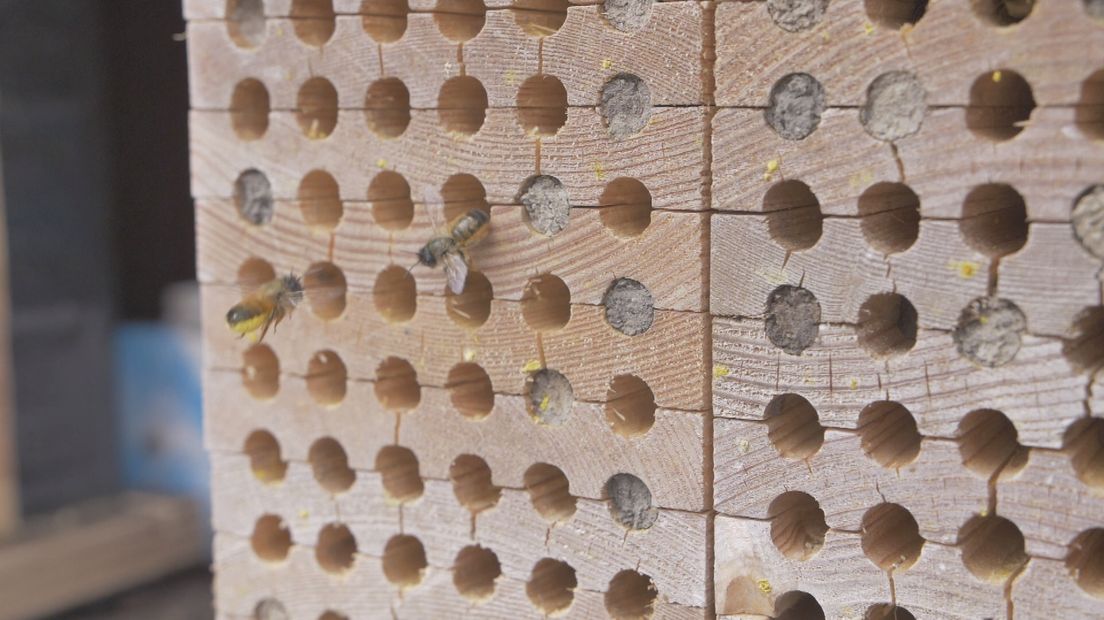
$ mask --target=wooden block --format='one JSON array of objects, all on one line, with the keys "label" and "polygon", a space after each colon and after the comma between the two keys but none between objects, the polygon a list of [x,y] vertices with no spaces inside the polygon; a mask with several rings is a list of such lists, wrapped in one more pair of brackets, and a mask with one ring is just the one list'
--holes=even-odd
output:
[{"label": "wooden block", "polygon": [[1004,584],[983,582],[968,571],[961,559],[959,549],[938,544],[926,543],[922,548],[919,559],[907,570],[893,572],[893,584],[896,604],[908,610],[917,618],[953,618],[965,620],[972,618],[1008,618]]},{"label": "wooden block", "polygon": [[1031,561],[1016,581],[1011,593],[1011,603],[1018,617],[1043,617],[1090,618],[1099,617],[1104,607],[1101,598],[1092,595],[1072,584],[1068,568],[1061,562],[1039,558]]}]

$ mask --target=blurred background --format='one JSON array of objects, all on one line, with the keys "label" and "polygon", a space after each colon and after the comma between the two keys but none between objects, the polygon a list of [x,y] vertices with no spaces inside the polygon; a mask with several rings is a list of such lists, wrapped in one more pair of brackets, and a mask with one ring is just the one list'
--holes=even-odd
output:
[{"label": "blurred background", "polygon": [[193,214],[188,174],[186,47],[179,0],[0,0],[0,168],[4,234],[0,273],[0,602],[0,618],[211,618],[206,464],[202,448],[199,335],[194,266]]}]

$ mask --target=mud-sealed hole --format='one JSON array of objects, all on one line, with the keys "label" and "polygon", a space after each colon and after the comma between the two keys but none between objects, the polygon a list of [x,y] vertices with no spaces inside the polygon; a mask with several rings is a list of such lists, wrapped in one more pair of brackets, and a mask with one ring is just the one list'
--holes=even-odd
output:
[{"label": "mud-sealed hole", "polygon": [[825,428],[820,425],[816,409],[802,396],[791,393],[774,396],[765,408],[764,417],[768,427],[768,437],[772,445],[784,458],[798,460],[809,458],[818,452],[823,444]]},{"label": "mud-sealed hole", "polygon": [[304,82],[298,93],[296,115],[297,121],[303,134],[312,140],[321,140],[332,134],[338,121],[338,98],[336,89],[330,81],[322,77],[314,77]]},{"label": "mud-sealed hole", "polygon": [[324,350],[315,353],[309,360],[306,378],[306,384],[309,393],[316,403],[325,406],[336,406],[344,400],[346,394],[348,373],[346,366],[340,356],[332,350]]},{"label": "mud-sealed hole", "polygon": [[1094,489],[1100,490],[1104,489],[1104,419],[1097,417],[1079,419],[1071,425],[1064,434],[1063,443],[1063,449],[1069,457],[1075,474],[1081,482]]},{"label": "mud-sealed hole", "polygon": [[286,559],[292,543],[290,531],[280,516],[267,514],[257,520],[250,538],[251,547],[257,557],[267,562],[279,562]]},{"label": "mud-sealed hole", "polygon": [[422,496],[424,489],[424,484],[420,476],[418,460],[411,450],[401,446],[392,445],[384,447],[377,453],[374,468],[380,473],[381,479],[387,498],[393,502],[400,503],[407,503]]},{"label": "mud-sealed hole", "polygon": [[269,223],[273,217],[274,205],[272,189],[270,182],[265,174],[255,169],[248,169],[240,174],[235,182],[233,190],[234,202],[242,218],[253,225],[261,225]]},{"label": "mud-sealed hole", "polygon": [[803,492],[788,491],[775,498],[768,507],[768,517],[771,523],[771,539],[776,548],[786,557],[794,560],[805,561],[817,554],[824,544],[825,535],[828,529],[823,511],[813,497]]},{"label": "mud-sealed hole", "polygon": [[551,274],[541,274],[530,279],[526,284],[522,293],[521,304],[522,315],[529,328],[538,331],[552,331],[565,327],[571,317],[570,290],[561,278]]},{"label": "mud-sealed hole", "polygon": [[828,6],[828,0],[767,0],[766,4],[768,12],[771,18],[778,27],[788,32],[800,32],[810,29],[822,21]]},{"label": "mud-sealed hole", "polygon": [[255,430],[249,435],[244,443],[243,450],[250,460],[250,468],[255,478],[263,483],[270,484],[284,481],[288,465],[287,461],[282,458],[280,445],[275,437],[269,432],[265,430]]},{"label": "mud-sealed hole", "polygon": [[433,14],[435,22],[440,33],[446,38],[455,42],[464,42],[477,36],[484,26],[486,17],[486,8],[481,0],[437,0]]},{"label": "mud-sealed hole", "polygon": [[409,184],[401,174],[390,170],[377,173],[369,185],[367,198],[371,205],[373,218],[375,222],[385,229],[393,231],[406,229],[412,223],[414,212],[414,207]]},{"label": "mud-sealed hole", "polygon": [[[873,80],[867,90],[866,99],[860,110],[860,121],[867,133],[882,141],[893,142],[913,134],[920,130],[926,111],[926,91],[915,74],[907,71],[891,71],[882,74]],[[898,4],[897,0],[875,0],[882,4]]]},{"label": "mud-sealed hole", "polygon": [[1014,253],[1025,245],[1028,235],[1028,226],[1026,205],[1022,196],[1008,184],[982,184],[971,190],[964,200],[961,218],[959,222],[960,231],[967,244],[984,255],[994,258]]},{"label": "mud-sealed hole", "polygon": [[452,569],[454,586],[459,594],[472,603],[482,603],[493,597],[497,580],[502,576],[501,565],[496,554],[491,550],[479,545],[471,545],[461,549],[454,560]]},{"label": "mud-sealed hole", "polygon": [[375,81],[369,86],[365,100],[365,112],[368,126],[377,136],[387,139],[396,138],[404,133],[411,120],[410,93],[400,78],[389,77]]},{"label": "mud-sealed hole", "polygon": [[530,36],[543,37],[555,34],[562,26],[567,19],[568,0],[514,0],[511,7],[517,25]]},{"label": "mud-sealed hole", "polygon": [[340,493],[348,490],[356,480],[356,472],[349,467],[347,455],[341,444],[335,439],[331,437],[325,437],[317,440],[310,446],[308,456],[314,477],[320,486],[330,493]]},{"label": "mud-sealed hole", "polygon": [[633,375],[626,374],[614,377],[607,390],[605,409],[606,420],[616,435],[627,438],[643,435],[651,429],[655,422],[656,403],[654,394],[646,382]]},{"label": "mud-sealed hole", "polygon": [[1082,590],[1098,598],[1104,598],[1104,528],[1094,528],[1083,531],[1071,541],[1065,561],[1066,566],[1071,576]]},{"label": "mud-sealed hole", "polygon": [[786,250],[795,251],[803,250],[813,247],[819,240],[823,231],[823,217],[818,199],[804,182],[793,180],[786,180],[773,185],[765,194],[763,200],[763,210],[767,217],[768,230],[772,239]]},{"label": "mud-sealed hole", "polygon": [[903,296],[895,293],[881,293],[870,296],[862,305],[859,310],[856,332],[858,343],[872,358],[881,359],[906,353],[915,346],[918,328],[918,315],[915,308],[909,300]]},{"label": "mud-sealed hole", "polygon": [[332,0],[292,0],[290,16],[296,36],[307,45],[319,47],[329,41],[336,29],[335,13]]},{"label": "mud-sealed hole", "polygon": [[916,620],[916,617],[908,610],[903,607],[897,606],[890,603],[880,603],[868,607],[863,617],[863,620]]},{"label": "mud-sealed hole", "polygon": [[886,255],[901,252],[911,247],[918,238],[920,222],[920,202],[918,196],[905,184],[893,182],[879,182],[866,189],[859,198],[858,205],[862,233],[868,244],[876,250]]},{"label": "mud-sealed hole", "polygon": [[805,288],[789,285],[781,285],[772,291],[767,299],[765,325],[766,335],[773,345],[792,355],[799,355],[816,341],[819,331],[819,324],[821,317],[821,307],[814,294]]},{"label": "mud-sealed hole", "polygon": [[800,591],[788,591],[775,599],[773,620],[825,620],[825,615],[819,602],[810,594]]},{"label": "mud-sealed hole", "polygon": [[469,270],[463,291],[458,294],[446,287],[445,296],[446,311],[451,320],[461,327],[472,329],[478,328],[485,324],[491,314],[491,303],[493,299],[493,288],[488,278],[481,272]]},{"label": "mud-sealed hole", "polygon": [[928,4],[928,0],[864,0],[864,5],[867,16],[875,23],[886,28],[897,30],[906,25],[916,24],[925,14]]},{"label": "mud-sealed hole", "polygon": [[1078,243],[1088,252],[1097,258],[1104,259],[1104,184],[1098,184],[1086,188],[1075,200],[1071,214],[1071,225]]},{"label": "mud-sealed hole", "polygon": [[958,543],[961,549],[963,563],[970,572],[981,581],[998,584],[1005,582],[1019,571],[1028,560],[1025,550],[1025,540],[1017,526],[1010,520],[994,515],[983,516],[977,515],[968,520],[959,530]]},{"label": "mud-sealed hole", "polygon": [[866,406],[859,415],[857,428],[862,448],[865,454],[885,468],[896,469],[910,464],[918,457],[921,447],[921,437],[914,417],[902,404],[892,401],[877,401]]},{"label": "mud-sealed hole", "polygon": [[492,484],[492,472],[485,460],[476,455],[464,454],[454,459],[449,468],[449,477],[453,485],[454,494],[460,503],[473,513],[477,513],[496,506],[501,496],[501,488]]},{"label": "mud-sealed hole", "polygon": [[265,40],[265,20],[263,0],[227,0],[225,8],[226,23],[229,36],[236,45],[243,48],[256,48]]},{"label": "mud-sealed hole", "polygon": [[575,570],[565,562],[549,558],[543,558],[534,565],[529,579],[526,585],[526,592],[529,599],[534,606],[543,613],[549,615],[557,615],[567,611],[573,603],[574,592],[578,585]]},{"label": "mud-sealed hole", "polygon": [[354,536],[347,526],[337,523],[326,524],[320,531],[315,550],[316,559],[321,568],[327,572],[341,574],[352,568],[357,550],[357,542]]},{"label": "mud-sealed hole", "polygon": [[476,78],[469,76],[456,76],[447,80],[442,86],[438,96],[438,111],[439,121],[446,131],[462,135],[472,135],[478,132],[485,122],[488,99],[486,90]]},{"label": "mud-sealed hole", "polygon": [[625,177],[619,177],[607,184],[599,200],[600,218],[604,226],[616,236],[623,238],[633,238],[643,233],[651,223],[652,197],[645,185],[636,179]]},{"label": "mud-sealed hole", "polygon": [[570,215],[570,204],[568,192],[561,181],[555,177],[547,175],[538,175],[527,180],[519,196],[519,200],[525,208],[527,221],[532,230],[544,235],[553,236],[566,228]]},{"label": "mud-sealed hole", "polygon": [[570,417],[574,402],[574,393],[570,382],[565,375],[556,370],[548,368],[543,368],[531,374],[526,382],[525,391],[527,409],[530,416],[536,423],[551,426],[558,426],[562,424]]},{"label": "mud-sealed hole", "polygon": [[977,135],[995,141],[1004,141],[1012,139],[1020,133],[1027,124],[1036,104],[1030,85],[1019,73],[1005,69],[1000,69],[995,71],[984,73],[975,80],[970,91],[969,104],[965,111],[967,127]]},{"label": "mud-sealed hole", "polygon": [[326,232],[331,231],[339,224],[343,214],[343,208],[338,184],[336,180],[329,172],[316,168],[303,177],[298,188],[297,197],[299,205],[304,221],[308,226]]},{"label": "mud-sealed hole", "polygon": [[628,336],[637,336],[647,331],[653,325],[655,312],[653,295],[641,282],[628,278],[618,278],[612,282],[603,297],[604,315],[608,324],[619,332]]},{"label": "mud-sealed hole", "polygon": [[995,27],[1004,27],[1016,24],[1027,18],[1031,13],[1035,4],[1035,0],[969,0],[974,13],[984,22]]},{"label": "mud-sealed hole", "polygon": [[617,620],[638,620],[652,617],[655,611],[655,604],[658,597],[658,589],[650,576],[636,571],[627,569],[619,572],[610,580],[604,597],[605,609],[611,618]]},{"label": "mud-sealed hole", "polygon": [[417,296],[415,279],[408,270],[396,265],[391,265],[379,273],[374,283],[372,293],[374,306],[381,316],[389,323],[403,323],[411,320],[415,315],[417,304]]},{"label": "mud-sealed hole", "polygon": [[492,412],[495,400],[492,384],[489,376],[483,368],[476,363],[464,362],[452,367],[449,372],[445,386],[449,393],[452,405],[464,416],[473,420],[479,420],[484,418]]},{"label": "mud-sealed hole", "polygon": [[547,521],[551,523],[563,522],[568,520],[575,514],[577,501],[575,497],[570,494],[569,481],[564,472],[554,465],[543,463],[536,463],[528,468],[525,473],[523,482],[535,510]]},{"label": "mud-sealed hole", "polygon": [[956,437],[963,466],[986,479],[990,479],[999,472],[1001,478],[1011,476],[1020,471],[1027,462],[1029,454],[1028,449],[1018,443],[1018,433],[1012,422],[1002,412],[991,409],[979,409],[970,412],[961,420],[957,428]]},{"label": "mud-sealed hole", "polygon": [[650,17],[651,8],[655,0],[603,0],[601,14],[609,25],[622,32],[631,32],[638,31],[646,25]]},{"label": "mud-sealed hole", "polygon": [[1065,341],[1063,347],[1063,354],[1073,368],[1081,372],[1094,373],[1104,366],[1104,306],[1092,306],[1084,309],[1076,316],[1070,329],[1070,335]]},{"label": "mud-sealed hole", "polygon": [[474,209],[490,214],[490,208],[484,186],[474,175],[464,173],[450,175],[441,188],[441,196],[444,200],[445,218],[450,221],[465,214]]},{"label": "mud-sealed hole", "polygon": [[421,392],[415,369],[407,360],[393,356],[385,359],[377,366],[375,377],[375,395],[382,406],[387,409],[397,411],[404,411],[416,408],[420,401]]},{"label": "mud-sealed hole", "polygon": [[389,539],[385,546],[382,560],[383,572],[388,581],[401,589],[405,589],[419,585],[425,576],[428,567],[428,563],[424,547],[418,538],[408,535],[397,535]]},{"label": "mud-sealed hole", "polygon": [[406,0],[364,0],[360,7],[363,29],[376,43],[391,43],[401,39],[407,28],[408,15],[410,11]]},{"label": "mud-sealed hole", "polygon": [[890,571],[903,571],[912,566],[919,558],[925,541],[919,533],[919,528],[915,519],[908,510],[897,504],[891,503],[882,503],[870,509],[864,514],[861,524],[862,531],[861,544],[864,553],[870,561],[883,570]]},{"label": "mud-sealed hole", "polygon": [[243,353],[242,366],[242,378],[243,386],[252,397],[261,400],[269,400],[275,397],[279,388],[279,375],[280,371],[278,358],[271,348],[263,344],[254,344]]},{"label": "mud-sealed hole", "polygon": [[1027,319],[1018,306],[1009,300],[996,297],[981,297],[973,300],[962,310],[952,336],[959,354],[977,365],[984,367],[997,367],[1011,362],[1020,349],[1023,337],[1027,329]]},{"label": "mud-sealed hole", "polygon": [[253,620],[289,620],[292,618],[282,603],[276,599],[272,598],[265,598],[257,603],[254,608],[252,616]]},{"label": "mud-sealed hole", "polygon": [[617,140],[622,140],[643,130],[647,125],[653,112],[650,89],[645,81],[636,75],[625,73],[621,73],[612,77],[603,85],[600,96],[599,110],[606,124],[610,136]]},{"label": "mud-sealed hole", "polygon": [[653,505],[653,498],[649,488],[646,483],[636,476],[628,473],[618,473],[607,480],[604,489],[604,495],[608,499],[610,513],[615,521],[630,530],[644,530],[650,528],[655,522],[659,515],[658,508]]},{"label": "mud-sealed hole", "polygon": [[776,81],[770,92],[767,106],[764,112],[767,124],[782,138],[788,140],[801,140],[809,136],[818,126],[826,106],[826,96],[824,87],[811,75],[804,73],[791,73]]},{"label": "mud-sealed hole", "polygon": [[539,74],[526,79],[518,89],[516,100],[518,121],[527,134],[534,136],[554,136],[567,120],[567,92],[562,82],[555,77],[547,74]]},{"label": "mud-sealed hole", "polygon": [[322,320],[332,320],[342,316],[346,307],[347,284],[343,271],[334,264],[327,262],[318,262],[309,266],[302,279],[304,292],[313,313]]},{"label": "mud-sealed hole", "polygon": [[232,94],[230,106],[231,125],[238,138],[244,141],[251,141],[259,139],[266,133],[269,123],[270,97],[267,89],[261,81],[251,78],[247,78],[237,83]]},{"label": "mud-sealed hole", "polygon": [[[1086,136],[1098,140],[1104,139],[1104,69],[1093,72],[1082,84],[1081,91],[1075,112],[1075,120],[1078,127]],[[1104,17],[1104,2],[1098,2],[1101,8],[1101,17]]]}]

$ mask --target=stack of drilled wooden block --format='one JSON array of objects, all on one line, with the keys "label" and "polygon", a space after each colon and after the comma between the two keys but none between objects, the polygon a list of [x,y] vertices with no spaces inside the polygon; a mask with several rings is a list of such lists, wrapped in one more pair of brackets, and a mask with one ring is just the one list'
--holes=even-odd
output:
[{"label": "stack of drilled wooden block", "polygon": [[[222,617],[293,618],[579,617],[924,618],[1099,617],[1104,611],[1104,436],[1103,401],[1092,377],[1104,360],[1101,284],[1104,207],[1104,13],[1095,0],[1032,3],[869,0],[739,2],[503,0],[186,0],[192,84],[192,167],[205,324],[207,434],[213,469],[217,607]],[[259,345],[235,338],[222,319],[244,291],[290,271],[304,277],[304,306]],[[472,271],[461,294],[447,292],[442,272],[411,264],[438,223],[474,208],[490,213],[490,235],[471,251]]]}]

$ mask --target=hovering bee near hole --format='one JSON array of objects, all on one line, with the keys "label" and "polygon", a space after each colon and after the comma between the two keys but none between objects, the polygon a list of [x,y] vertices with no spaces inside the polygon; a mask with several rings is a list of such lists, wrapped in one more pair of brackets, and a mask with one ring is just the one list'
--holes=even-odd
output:
[{"label": "hovering bee near hole", "polygon": [[328,262],[321,262],[310,265],[303,277],[304,292],[314,314],[321,319],[326,320],[336,319],[342,315],[346,306],[346,294],[347,286],[344,274],[338,267]]},{"label": "hovering bee near hole", "polygon": [[609,583],[604,598],[605,608],[610,617],[617,620],[636,620],[646,618],[651,618],[655,610],[655,603],[658,596],[658,590],[654,582],[649,576],[633,570],[626,569],[616,573]]},{"label": "hovering bee near hole", "polygon": [[276,515],[266,514],[257,520],[250,538],[251,547],[258,558],[267,562],[280,562],[286,559],[292,543],[291,534],[282,518]]},{"label": "hovering bee near hole", "polygon": [[357,548],[357,542],[351,531],[344,524],[332,523],[326,525],[320,530],[315,550],[316,559],[321,568],[327,572],[340,574],[349,570],[353,565]]},{"label": "hovering bee near hole", "polygon": [[1065,560],[1065,564],[1071,575],[1082,590],[1097,598],[1104,598],[1104,528],[1093,528],[1081,532],[1070,542]]},{"label": "hovering bee near hole", "polygon": [[970,91],[969,104],[965,111],[966,126],[978,136],[995,141],[1004,141],[1012,139],[1020,133],[1027,124],[1036,105],[1030,85],[1019,73],[1006,69],[984,73],[975,79]]},{"label": "hovering bee near hole", "polygon": [[289,620],[291,617],[282,603],[275,599],[271,598],[265,598],[256,605],[253,611],[253,620]]},{"label": "hovering bee near hole", "polygon": [[543,235],[552,236],[562,231],[567,226],[571,207],[567,191],[562,182],[554,176],[540,175],[531,178],[526,182],[519,197],[519,201],[524,205],[528,223],[533,230]]},{"label": "hovering bee near hole", "polygon": [[485,275],[477,271],[469,270],[463,292],[456,294],[446,286],[445,295],[446,311],[452,321],[464,328],[475,329],[481,327],[488,319],[491,312],[491,304],[493,297],[492,285]]},{"label": "hovering bee near hole", "polygon": [[478,545],[470,545],[460,550],[453,563],[453,583],[458,593],[470,602],[477,604],[490,600],[494,594],[496,582],[502,575],[501,565],[495,553],[491,550]]},{"label": "hovering bee near hole", "polygon": [[411,120],[410,95],[408,90],[404,83],[398,78],[391,77],[378,80],[369,85],[365,102],[365,111],[369,128],[378,136],[386,139],[398,137],[404,133]]},{"label": "hovering bee near hole", "polygon": [[226,22],[228,33],[232,41],[240,48],[257,48],[265,39],[265,20],[263,0],[227,0],[225,7]]},{"label": "hovering bee near hole", "polygon": [[1016,252],[1026,244],[1029,230],[1026,207],[1023,197],[1009,185],[997,183],[977,186],[968,194],[963,204],[962,215],[959,221],[959,229],[966,243],[979,252],[992,258],[1000,257]]},{"label": "hovering bee near hole", "polygon": [[903,296],[895,293],[883,293],[870,296],[860,307],[856,331],[858,343],[872,358],[881,359],[906,353],[915,346],[917,335],[918,316],[915,308],[909,300]]},{"label": "hovering bee near hole", "polygon": [[444,201],[445,217],[450,222],[474,209],[490,214],[490,207],[486,197],[486,192],[483,185],[475,176],[464,173],[459,173],[450,176],[445,182],[441,189],[441,195]]},{"label": "hovering bee near hole", "polygon": [[773,620],[825,620],[825,615],[822,607],[814,597],[806,592],[793,590],[786,592],[775,599]]},{"label": "hovering bee near hole", "polygon": [[893,182],[879,182],[867,188],[858,199],[858,207],[862,232],[868,244],[874,249],[887,255],[904,251],[911,247],[918,238],[920,222],[920,205],[919,198],[907,185]]},{"label": "hovering bee near hole", "polygon": [[870,561],[883,570],[890,571],[903,571],[912,566],[919,558],[925,541],[920,535],[918,524],[908,510],[896,504],[890,503],[882,503],[868,510],[863,516],[861,544],[864,553]]},{"label": "hovering bee near hole", "polygon": [[380,473],[385,493],[388,499],[396,503],[406,503],[419,498],[423,494],[424,485],[419,473],[419,465],[416,457],[412,451],[402,446],[390,445],[383,448],[378,452],[375,461],[375,469]]},{"label": "hovering bee near hole", "polygon": [[410,186],[402,175],[393,171],[381,171],[375,175],[369,186],[367,197],[372,206],[372,214],[375,222],[385,229],[394,231],[406,229],[412,223],[414,212],[414,204],[412,199]]},{"label": "hovering bee near hole", "polygon": [[616,376],[611,382],[607,391],[607,401],[605,405],[606,420],[617,435],[628,438],[639,436],[648,432],[654,424],[656,407],[655,396],[646,382],[636,376],[626,374]]},{"label": "hovering bee near hole", "polygon": [[767,106],[764,112],[767,124],[782,138],[788,140],[802,140],[809,136],[818,126],[826,106],[826,96],[824,87],[811,75],[804,73],[791,73],[778,80],[771,89]]},{"label": "hovering bee near hole", "polygon": [[324,437],[315,441],[310,447],[308,457],[314,477],[321,487],[331,493],[337,494],[348,490],[356,480],[356,473],[348,465],[348,459],[345,451],[339,442],[331,437]]},{"label": "hovering bee near hole", "polygon": [[338,99],[337,92],[332,83],[322,77],[315,77],[304,82],[298,93],[296,115],[297,121],[303,134],[312,140],[321,140],[332,134],[338,121]]},{"label": "hovering bee near hole", "polygon": [[428,567],[428,563],[424,547],[416,537],[407,535],[397,535],[389,539],[385,546],[382,562],[384,574],[388,581],[401,589],[406,589],[419,585],[423,579]]},{"label": "hovering bee near hole", "polygon": [[408,270],[393,264],[380,272],[375,281],[372,294],[375,307],[382,317],[389,323],[403,323],[412,319],[416,311],[417,298],[415,280]]},{"label": "hovering bee near hole", "polygon": [[909,611],[903,607],[897,606],[890,603],[879,603],[869,607],[864,614],[863,620],[916,620],[916,617]]},{"label": "hovering bee near hole", "polygon": [[787,251],[798,251],[812,248],[820,239],[823,229],[823,217],[818,200],[807,185],[798,180],[787,180],[775,184],[765,193],[763,201],[763,210],[766,214],[769,233],[772,239]]},{"label": "hovering bee near hole", "polygon": [[518,120],[523,129],[531,136],[554,136],[567,121],[567,92],[561,81],[555,77],[547,74],[539,74],[526,79],[519,88],[516,99]]},{"label": "hovering bee near hole", "polygon": [[481,420],[492,412],[495,399],[491,381],[485,370],[477,364],[468,362],[456,364],[451,368],[448,375],[446,386],[449,392],[452,405],[464,416],[472,420]]},{"label": "hovering bee near hole", "polygon": [[390,410],[403,411],[415,409],[420,401],[420,387],[417,380],[417,373],[411,364],[402,358],[394,357],[388,357],[380,363],[376,370],[375,389],[376,396],[381,405]]},{"label": "hovering bee near hole", "polygon": [[556,33],[562,26],[567,19],[568,0],[513,0],[511,8],[517,25],[530,36],[543,37]]},{"label": "hovering bee near hole", "polygon": [[231,98],[230,109],[231,125],[240,140],[249,141],[260,139],[266,132],[269,124],[270,96],[264,84],[256,79],[248,78],[236,84]]},{"label": "hovering bee near hole", "polygon": [[1098,490],[1104,489],[1104,419],[1097,417],[1079,419],[1068,427],[1063,437],[1063,449],[1070,459],[1072,468],[1080,481],[1091,488]]},{"label": "hovering bee near hole", "polygon": [[650,193],[643,183],[633,178],[620,177],[607,184],[599,200],[601,222],[615,235],[622,238],[636,238],[645,231],[651,222],[652,199]]},{"label": "hovering bee near hole", "polygon": [[250,169],[241,173],[235,181],[233,192],[235,204],[241,217],[251,224],[260,225],[269,223],[273,217],[274,203],[271,185],[266,175],[255,169]]},{"label": "hovering bee near hole", "polygon": [[343,210],[338,183],[329,172],[317,169],[310,172],[301,180],[298,190],[298,201],[304,221],[310,227],[326,232],[332,231],[339,224],[343,214]]},{"label": "hovering bee near hole", "polygon": [[1035,0],[971,0],[971,5],[975,14],[984,22],[990,25],[998,27],[1005,27],[1013,25],[1022,21],[1030,15],[1035,5]]},{"label": "hovering bee near hole", "polygon": [[571,414],[573,406],[573,390],[569,381],[562,373],[553,369],[545,368],[530,374],[525,386],[527,408],[531,418],[540,425],[558,426],[564,423]]},{"label": "hovering bee near hole", "polygon": [[650,528],[655,522],[658,517],[658,510],[653,504],[653,499],[649,487],[639,478],[629,473],[619,473],[609,478],[604,488],[604,495],[610,502],[609,506],[611,515],[615,521],[630,530],[644,530]]},{"label": "hovering bee near hole", "polygon": [[437,0],[436,6],[434,10],[434,19],[438,29],[445,38],[455,42],[462,42],[467,41],[477,36],[484,26],[485,22],[486,8],[481,0]]},{"label": "hovering bee near hole", "polygon": [[571,315],[570,291],[564,281],[551,274],[542,274],[528,280],[522,294],[521,307],[524,320],[531,329],[538,331],[552,331],[566,327]]},{"label": "hovering bee near hole", "polygon": [[409,8],[406,0],[364,0],[360,8],[363,28],[376,43],[391,43],[401,39],[407,28]]},{"label": "hovering bee near hole", "polygon": [[617,140],[622,140],[643,130],[647,125],[653,112],[650,90],[646,83],[638,76],[627,73],[621,73],[612,77],[603,85],[600,96],[599,110],[607,126],[610,136]]},{"label": "hovering bee near hole", "polygon": [[799,460],[811,457],[820,450],[824,439],[824,428],[820,425],[816,409],[804,398],[796,394],[788,393],[774,397],[766,407],[764,417],[768,427],[768,438],[780,455],[787,459]]},{"label": "hovering bee near hole", "polygon": [[308,364],[306,382],[308,391],[317,404],[331,408],[336,406],[344,400],[346,394],[347,368],[338,354],[331,350],[324,350],[316,353],[312,356]]},{"label": "hovering bee near hole", "polygon": [[907,25],[914,25],[924,16],[929,0],[864,0],[865,12],[874,23],[889,29],[897,30]]},{"label": "hovering bee near hole", "polygon": [[962,418],[957,428],[956,437],[962,462],[966,468],[987,479],[999,474],[1000,478],[1013,476],[1027,463],[1029,452],[1027,448],[1019,444],[1017,430],[1011,421],[1001,412],[991,409],[981,409],[972,411]]},{"label": "hovering bee near hole", "polygon": [[493,485],[491,470],[484,459],[475,455],[465,454],[459,456],[450,464],[449,477],[452,482],[454,493],[458,501],[474,514],[493,507],[497,504],[501,496],[501,488]]},{"label": "hovering bee near hole", "polygon": [[[1091,74],[1082,84],[1080,97],[1075,110],[1076,123],[1081,132],[1091,138],[1098,140],[1104,139],[1104,69],[1100,69]],[[1101,8],[1101,17],[1104,17],[1104,3],[1097,2]]]},{"label": "hovering bee near hole", "polygon": [[1104,366],[1104,306],[1094,306],[1083,309],[1075,318],[1069,331],[1069,335],[1063,346],[1063,354],[1073,368],[1081,372],[1094,373]]},{"label": "hovering bee near hole", "polygon": [[921,447],[921,437],[915,420],[911,413],[902,404],[892,401],[877,401],[866,406],[859,415],[857,431],[860,436],[861,446],[866,455],[884,467],[891,469],[898,469],[911,463],[918,457]]},{"label": "hovering bee near hole", "polygon": [[565,562],[549,558],[543,558],[534,565],[530,578],[526,585],[526,592],[529,599],[534,606],[543,613],[550,616],[561,614],[571,607],[574,597],[574,591],[578,586],[575,570]]},{"label": "hovering bee near hole", "polygon": [[565,474],[556,466],[544,463],[536,463],[528,468],[524,475],[524,484],[535,510],[547,521],[551,523],[563,522],[569,520],[576,512],[576,498],[570,494],[569,481]]},{"label": "hovering bee near hole", "polygon": [[290,15],[296,35],[304,43],[311,46],[320,47],[330,40],[336,28],[335,13],[332,0],[292,0]]},{"label": "hovering bee near hole", "polygon": [[771,522],[771,539],[776,548],[786,557],[794,560],[803,561],[809,560],[822,548],[828,528],[823,511],[813,497],[803,492],[789,491],[780,495],[773,500],[768,508],[768,517]]},{"label": "hovering bee near hole", "polygon": [[243,448],[244,453],[249,457],[251,470],[256,479],[267,484],[274,484],[284,480],[288,464],[286,460],[282,459],[280,445],[274,436],[266,430],[257,430],[250,433],[245,442]]},{"label": "hovering bee near hole", "polygon": [[275,271],[271,264],[264,260],[256,257],[251,257],[245,260],[237,271],[237,285],[245,291],[251,291],[275,279],[276,275]]},{"label": "hovering bee near hole", "polygon": [[469,76],[456,76],[447,80],[442,86],[438,96],[438,109],[439,121],[446,131],[462,135],[475,135],[484,124],[488,105],[488,97],[485,89],[476,78]]},{"label": "hovering bee near hole", "polygon": [[271,348],[263,344],[256,344],[245,350],[242,362],[242,378],[243,386],[252,397],[259,400],[270,400],[276,396],[279,388],[279,360]]},{"label": "hovering bee near hole", "polygon": [[963,562],[969,571],[981,581],[996,584],[1003,583],[1019,571],[1028,560],[1025,550],[1025,540],[1019,529],[1012,521],[996,515],[981,516],[976,515],[960,528],[957,543],[961,549]]}]

